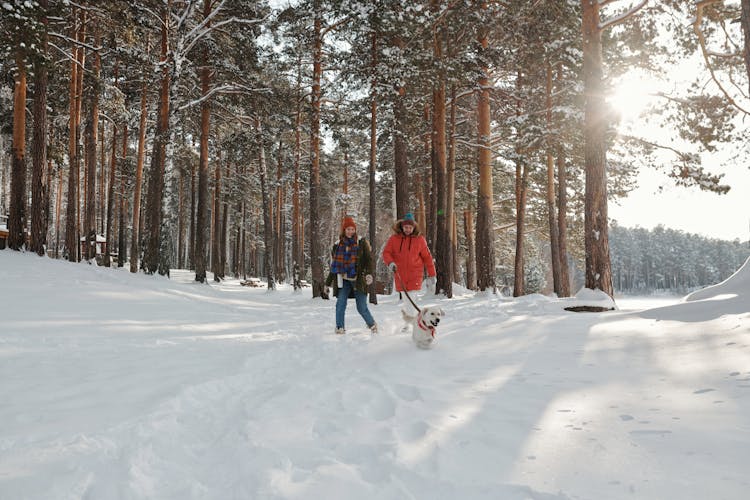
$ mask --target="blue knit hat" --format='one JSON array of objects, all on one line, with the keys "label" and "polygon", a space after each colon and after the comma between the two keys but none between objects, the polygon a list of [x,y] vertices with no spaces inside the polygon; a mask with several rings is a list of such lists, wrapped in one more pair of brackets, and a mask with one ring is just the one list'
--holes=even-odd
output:
[{"label": "blue knit hat", "polygon": [[404,224],[415,226],[416,224],[413,214],[411,212],[407,212],[403,218],[402,222],[402,226]]}]

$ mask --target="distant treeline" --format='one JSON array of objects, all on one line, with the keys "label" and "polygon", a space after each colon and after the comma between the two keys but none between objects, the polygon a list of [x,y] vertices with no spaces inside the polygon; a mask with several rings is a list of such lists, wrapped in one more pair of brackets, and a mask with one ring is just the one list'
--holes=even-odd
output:
[{"label": "distant treeline", "polygon": [[627,228],[614,225],[610,228],[610,246],[614,289],[624,293],[639,293],[665,290],[677,293],[684,293],[694,289],[718,283],[729,277],[743,264],[750,254],[750,242],[730,241],[714,239],[658,226],[652,230],[641,228]]}]

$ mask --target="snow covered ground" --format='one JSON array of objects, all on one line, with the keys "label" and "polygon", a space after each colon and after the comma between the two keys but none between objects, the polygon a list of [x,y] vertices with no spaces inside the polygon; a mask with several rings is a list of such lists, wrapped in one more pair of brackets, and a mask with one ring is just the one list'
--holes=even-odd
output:
[{"label": "snow covered ground", "polygon": [[228,499],[747,499],[750,482],[750,263],[726,282],[679,300],[655,302],[623,298],[617,312],[573,313],[562,310],[572,302],[535,295],[516,299],[463,293],[451,300],[417,293],[418,304],[439,303],[447,312],[433,350],[418,350],[403,333],[396,296],[382,296],[372,310],[382,332],[373,338],[350,303],[347,313],[347,336],[334,336],[334,301],[315,300],[284,287],[274,292],[240,286],[235,279],[211,286],[193,283],[191,274],[175,272],[172,280],[47,259],[0,250],[0,494],[1,500]]}]

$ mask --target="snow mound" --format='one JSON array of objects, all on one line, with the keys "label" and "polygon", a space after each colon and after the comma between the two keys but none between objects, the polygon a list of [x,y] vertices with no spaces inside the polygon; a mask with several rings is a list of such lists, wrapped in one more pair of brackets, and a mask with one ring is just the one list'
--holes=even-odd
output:
[{"label": "snow mound", "polygon": [[730,296],[743,297],[747,300],[750,293],[750,256],[741,267],[731,276],[722,282],[696,291],[683,298],[687,302],[710,299],[721,299]]}]

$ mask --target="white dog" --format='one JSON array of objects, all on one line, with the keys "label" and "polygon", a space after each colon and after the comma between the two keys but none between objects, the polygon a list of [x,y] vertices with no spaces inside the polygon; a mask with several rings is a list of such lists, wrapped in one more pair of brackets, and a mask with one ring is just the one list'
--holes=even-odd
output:
[{"label": "white dog", "polygon": [[435,339],[436,328],[444,315],[444,311],[440,308],[435,306],[428,306],[421,309],[417,316],[411,316],[402,310],[402,315],[404,320],[412,326],[412,338],[417,346],[422,349],[429,349],[432,343]]}]

